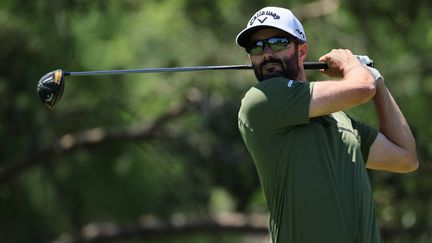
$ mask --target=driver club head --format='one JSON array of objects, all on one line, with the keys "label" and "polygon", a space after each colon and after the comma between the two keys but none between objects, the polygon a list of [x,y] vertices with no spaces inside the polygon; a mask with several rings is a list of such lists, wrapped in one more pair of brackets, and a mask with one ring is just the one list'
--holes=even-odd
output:
[{"label": "driver club head", "polygon": [[50,109],[53,109],[60,100],[63,94],[64,90],[64,72],[60,69],[56,70],[48,73],[41,78],[38,83],[37,88],[37,92],[41,101]]}]

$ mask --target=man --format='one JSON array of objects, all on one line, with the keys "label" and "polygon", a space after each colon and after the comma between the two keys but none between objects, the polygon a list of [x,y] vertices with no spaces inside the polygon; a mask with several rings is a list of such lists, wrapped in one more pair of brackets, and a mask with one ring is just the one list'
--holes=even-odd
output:
[{"label": "man", "polygon": [[[376,220],[371,188],[366,168],[403,173],[416,170],[418,166],[414,138],[403,115],[386,87],[383,79],[376,69],[368,69],[348,50],[333,50],[319,59],[330,67],[321,71],[332,79],[319,82],[306,82],[307,78],[303,67],[308,51],[305,32],[302,25],[290,10],[276,7],[266,7],[253,15],[246,27],[237,37],[237,43],[248,52],[259,83],[246,93],[239,112],[239,128],[243,139],[255,163],[270,214],[269,228],[272,242],[319,243],[323,242],[336,243],[373,243],[382,241]],[[362,104],[372,99],[375,105],[379,122],[379,131],[349,117],[342,111]]]}]

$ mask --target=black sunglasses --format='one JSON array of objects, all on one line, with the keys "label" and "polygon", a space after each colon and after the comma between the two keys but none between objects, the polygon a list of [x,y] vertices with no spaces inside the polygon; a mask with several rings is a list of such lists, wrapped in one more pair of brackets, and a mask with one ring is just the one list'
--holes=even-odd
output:
[{"label": "black sunglasses", "polygon": [[260,40],[252,43],[248,46],[245,48],[247,53],[251,55],[261,55],[263,52],[264,48],[266,44],[270,47],[272,51],[277,52],[289,48],[289,44],[293,41],[293,39],[288,37],[273,37],[266,40]]}]

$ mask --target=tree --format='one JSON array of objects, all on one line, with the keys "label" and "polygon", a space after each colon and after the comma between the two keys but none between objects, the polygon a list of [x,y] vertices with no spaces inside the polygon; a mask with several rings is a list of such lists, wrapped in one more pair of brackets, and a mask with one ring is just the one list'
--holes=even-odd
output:
[{"label": "tree", "polygon": [[[51,112],[36,100],[35,87],[39,77],[56,68],[67,70],[87,70],[231,64],[248,63],[247,56],[233,42],[235,36],[253,12],[265,5],[277,5],[291,8],[302,18],[308,36],[310,60],[314,60],[333,48],[350,48],[356,53],[368,55],[373,58],[409,121],[417,139],[420,164],[419,172],[406,175],[370,172],[379,219],[386,242],[430,242],[432,191],[431,140],[428,103],[431,97],[431,56],[428,51],[432,47],[429,12],[432,8],[431,3],[425,0],[400,4],[399,11],[395,11],[391,1],[362,2],[350,1],[292,1],[289,5],[284,1],[217,1],[205,2],[193,0],[141,1],[87,1],[5,0],[0,3],[0,93],[5,100],[0,105],[1,126],[0,169],[0,242],[47,242],[64,239],[62,235],[76,236],[88,226],[130,226],[144,215],[154,215],[156,222],[169,222],[173,219],[182,219],[187,230],[195,216],[210,224],[208,230],[171,238],[153,238],[165,242],[245,242],[242,232],[263,234],[264,225],[250,225],[249,214],[267,214],[255,169],[237,130],[237,113],[242,95],[255,81],[252,72],[238,71],[80,77],[69,77],[63,101]],[[374,124],[374,113],[370,104],[348,111],[354,116]],[[217,224],[220,212],[230,212],[230,219],[240,219],[246,228],[242,231],[230,224]],[[113,238],[112,242],[139,242],[133,237],[128,239]],[[310,78],[319,80],[323,76],[311,71]]]}]

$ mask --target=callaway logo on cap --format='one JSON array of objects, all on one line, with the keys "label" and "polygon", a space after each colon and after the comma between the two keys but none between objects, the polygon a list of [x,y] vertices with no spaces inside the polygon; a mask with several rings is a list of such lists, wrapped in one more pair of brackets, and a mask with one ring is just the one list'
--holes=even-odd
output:
[{"label": "callaway logo on cap", "polygon": [[302,42],[306,42],[306,36],[302,25],[298,19],[294,16],[292,12],[288,9],[277,7],[266,7],[256,12],[248,22],[246,28],[239,33],[236,39],[237,44],[244,47],[248,44],[251,36],[254,32],[260,28],[265,27],[273,27],[281,30],[286,32],[295,37]]}]

